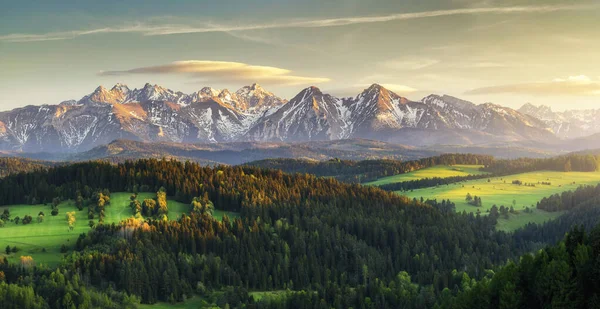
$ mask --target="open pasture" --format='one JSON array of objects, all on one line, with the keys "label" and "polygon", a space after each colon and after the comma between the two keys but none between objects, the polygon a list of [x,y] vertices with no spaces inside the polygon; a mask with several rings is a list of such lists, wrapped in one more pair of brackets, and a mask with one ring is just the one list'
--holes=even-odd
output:
[{"label": "open pasture", "polygon": [[[52,204],[24,205],[13,205],[0,207],[0,214],[6,209],[10,210],[11,220],[17,217],[21,219],[26,215],[33,216],[33,221],[29,224],[25,225],[12,222],[6,222],[4,227],[0,227],[0,257],[6,256],[5,250],[6,246],[17,247],[20,251],[8,255],[9,261],[18,263],[20,256],[30,255],[38,265],[42,264],[51,266],[56,265],[60,262],[63,254],[59,251],[63,244],[70,248],[74,245],[81,233],[86,233],[90,230],[87,207],[80,211],[76,207],[74,201],[68,200],[60,203],[58,207],[60,213],[56,216],[51,216]],[[105,209],[105,224],[117,223],[132,216],[132,211],[129,206],[131,194],[126,192],[111,193],[111,203]],[[191,205],[168,199],[169,219],[176,220],[184,213],[188,213],[191,209]],[[74,211],[76,219],[73,230],[69,229],[65,213]],[[238,217],[238,213],[215,210],[214,217],[221,220],[225,213],[231,218]],[[138,193],[138,200],[156,197],[154,193],[145,193]],[[44,212],[44,222],[37,222],[39,212]],[[93,221],[98,223],[97,216]]]},{"label": "open pasture", "polygon": [[[478,208],[484,215],[493,205],[510,207],[512,205],[519,214],[511,214],[508,219],[499,219],[498,229],[510,231],[522,226],[530,222],[540,223],[555,218],[561,214],[560,212],[550,213],[535,209],[530,213],[524,213],[524,207],[535,208],[537,202],[543,198],[554,194],[576,189],[580,185],[597,185],[600,181],[600,172],[570,172],[538,171],[499,177],[486,178],[433,187],[418,189],[411,191],[397,191],[398,194],[406,195],[412,198],[437,199],[437,200],[448,199],[455,203],[457,211],[477,212]],[[482,201],[482,207],[476,207],[468,203],[465,199],[467,194],[480,197]],[[523,185],[512,184],[513,180],[522,180]],[[525,184],[532,184],[535,186],[529,186]],[[551,183],[549,185],[541,182]]]},{"label": "open pasture", "polygon": [[458,176],[478,175],[486,173],[481,171],[478,169],[484,166],[480,165],[437,165],[432,167],[417,170],[407,173],[384,177],[372,182],[365,183],[365,185],[374,185],[376,186],[393,183],[436,177],[443,178]]}]

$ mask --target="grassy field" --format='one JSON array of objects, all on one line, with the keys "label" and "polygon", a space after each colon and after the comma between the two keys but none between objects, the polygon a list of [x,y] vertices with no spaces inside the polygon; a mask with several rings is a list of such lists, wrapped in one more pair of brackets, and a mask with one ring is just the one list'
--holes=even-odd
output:
[{"label": "grassy field", "polygon": [[249,295],[253,297],[255,301],[259,301],[262,299],[271,299],[269,300],[278,299],[284,297],[288,294],[288,291],[284,290],[276,290],[274,291],[259,291],[249,292]]},{"label": "grassy field", "polygon": [[187,309],[210,308],[220,308],[218,307],[214,307],[210,306],[207,302],[200,297],[195,296],[189,299],[188,299],[183,303],[174,304],[164,303],[159,303],[151,305],[141,305],[137,308],[144,309]]},{"label": "grassy field", "polygon": [[[520,212],[516,215],[511,215],[508,220],[502,218],[498,223],[498,229],[510,231],[522,226],[530,222],[540,223],[555,218],[562,213],[550,213],[535,209],[532,214],[523,212],[524,207],[535,208],[536,203],[543,198],[553,194],[575,189],[579,186],[587,184],[594,185],[600,183],[600,172],[568,172],[540,171],[493,178],[475,180],[435,187],[425,188],[407,192],[397,192],[413,198],[449,199],[456,204],[456,211],[476,212],[478,208],[483,214],[494,205],[511,207],[515,201],[514,208]],[[482,207],[476,207],[468,204],[465,200],[467,193],[482,198]],[[524,183],[534,183],[535,187],[511,184],[513,180],[520,180]],[[551,185],[542,185],[537,182],[551,182]]]},{"label": "grassy field", "polygon": [[[213,299],[214,300],[219,297],[222,292],[216,291],[210,297],[204,298],[197,296],[191,298],[182,303],[173,304],[165,303],[158,303],[151,305],[146,305],[142,304],[137,308],[144,309],[186,309],[209,308],[220,308],[214,304],[215,303],[208,300]],[[257,291],[249,292],[249,295],[253,297],[255,301],[259,301],[263,299],[268,299],[272,300],[281,298],[286,297],[289,291],[283,290],[277,290],[273,291]]]},{"label": "grassy field", "polygon": [[[63,257],[59,250],[63,244],[72,247],[81,233],[86,233],[90,230],[87,207],[80,211],[76,208],[73,201],[64,201],[59,206],[59,212],[58,216],[51,216],[51,205],[14,205],[0,207],[0,214],[6,208],[10,209],[11,219],[18,217],[23,218],[26,214],[33,217],[32,223],[25,225],[8,222],[0,230],[0,257],[5,256],[5,246],[16,247],[21,251],[8,255],[9,261],[18,263],[20,256],[31,255],[38,265],[43,264],[53,266],[58,264]],[[105,224],[117,223],[133,215],[129,206],[130,200],[130,193],[120,192],[111,194],[111,203],[105,209]],[[175,220],[183,214],[190,212],[190,205],[168,200],[169,219]],[[69,211],[76,211],[76,222],[73,230],[69,230],[66,215]],[[231,218],[238,217],[237,213],[215,210],[214,217],[221,220],[225,213]],[[155,198],[155,193],[141,193],[137,196],[140,201],[147,198]],[[45,216],[44,221],[40,223],[37,222],[37,217],[40,212],[44,212]],[[93,221],[98,223],[97,218]]]},{"label": "grassy field", "polygon": [[485,172],[480,171],[479,169],[482,165],[455,165],[451,166],[447,165],[438,165],[435,166],[418,170],[408,173],[385,177],[379,179],[373,182],[365,183],[365,185],[382,185],[392,183],[429,178],[438,177],[442,178],[458,176],[463,176],[484,174]]}]

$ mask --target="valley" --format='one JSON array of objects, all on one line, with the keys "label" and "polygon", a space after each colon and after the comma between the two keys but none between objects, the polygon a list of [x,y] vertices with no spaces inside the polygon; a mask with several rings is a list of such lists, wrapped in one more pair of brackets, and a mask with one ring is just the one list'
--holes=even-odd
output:
[{"label": "valley", "polygon": [[3,1],[0,23],[0,309],[600,309],[600,60],[600,0],[504,1],[492,0],[164,1],[40,1]]},{"label": "valley", "polygon": [[[54,267],[59,265],[63,256],[72,250],[80,234],[85,234],[91,230],[90,223],[98,224],[98,218],[89,220],[88,216],[87,207],[82,210],[78,210],[73,200],[67,200],[58,204],[59,213],[55,216],[50,214],[52,209],[51,204],[23,205],[8,205],[0,207],[0,214],[5,210],[10,210],[10,219],[5,222],[0,234],[0,247],[2,247],[0,258],[7,257],[10,262],[18,263],[20,256],[31,256],[38,265],[44,265]],[[104,224],[118,224],[124,220],[133,217],[133,212],[130,206],[130,199],[131,193],[121,192],[111,193],[110,205],[106,206]],[[169,220],[178,220],[182,214],[189,214],[192,206],[168,199]],[[225,215],[232,219],[238,217],[238,213],[216,210],[212,214],[219,221]],[[66,218],[66,212],[74,212],[76,221],[71,230]],[[26,215],[33,216],[33,221],[26,225],[15,222],[16,217],[23,219]],[[157,194],[143,192],[138,195],[138,200],[151,199]],[[18,252],[7,254],[5,250],[6,246],[17,247]],[[41,223],[38,219],[40,213],[44,214]],[[64,252],[60,252],[63,245],[67,248]]]},{"label": "valley", "polygon": [[476,175],[487,174],[479,170],[484,166],[480,165],[464,165],[458,164],[456,165],[439,165],[416,170],[412,172],[390,176],[378,179],[379,180],[363,183],[366,185],[371,185],[376,186],[406,181],[437,177],[442,178],[461,176]]},{"label": "valley", "polygon": [[[405,302],[419,308],[457,299],[435,297],[451,284],[459,284],[472,275],[469,285],[484,284],[494,266],[536,250],[562,236],[578,221],[590,226],[600,218],[600,213],[587,205],[600,198],[598,155],[576,154],[549,158],[504,160],[485,155],[461,154],[443,154],[438,156],[407,160],[351,160],[267,159],[236,166],[216,165],[211,167],[188,161],[145,159],[117,162],[95,161],[30,167],[17,159],[8,160],[7,176],[0,179],[0,214],[9,209],[9,215],[0,229],[0,247],[9,248],[1,253],[0,274],[36,274],[67,267],[93,281],[106,282],[107,278],[122,290],[108,300],[92,296],[92,303],[108,302],[131,308],[186,308],[284,304],[311,303],[326,295],[320,282],[349,280],[356,288],[349,290],[336,284],[330,286],[345,298],[337,300],[344,307],[363,303],[365,294],[375,296],[373,291],[396,291],[387,295],[384,302]],[[572,198],[548,200],[543,205],[556,210],[551,212],[535,208],[536,201],[567,190],[573,191]],[[411,183],[415,189],[392,192],[377,189],[404,183]],[[427,188],[427,179],[453,180],[447,184]],[[152,284],[172,292],[157,295],[149,288]],[[462,287],[448,296],[458,297],[471,290]],[[375,145],[361,140],[351,144],[351,148]],[[350,246],[358,256],[342,258]],[[467,194],[480,203],[476,206],[464,200]],[[386,285],[372,286],[380,277],[387,281]],[[445,246],[449,238],[455,239],[456,247]],[[454,202],[451,210],[442,199]],[[348,149],[349,144],[342,142],[340,149]],[[87,286],[96,293],[96,283]],[[138,274],[152,279],[137,280]],[[132,202],[132,191],[140,191]],[[502,176],[495,174],[499,170],[508,172]],[[507,207],[494,210],[492,204]],[[39,212],[44,212],[43,219],[37,220]],[[30,217],[31,222],[24,224],[22,219]],[[476,260],[477,264],[464,262],[470,259]],[[306,272],[307,267],[319,270]],[[436,265],[432,274],[430,264]]]},{"label": "valley", "polygon": [[[492,206],[513,208],[515,212],[508,212],[498,217],[497,230],[511,232],[530,223],[540,224],[559,217],[564,213],[560,211],[552,212],[536,209],[536,205],[542,198],[568,191],[572,191],[581,186],[600,184],[600,172],[569,172],[543,171],[513,174],[501,176],[492,175],[481,179],[467,180],[421,188],[399,191],[395,193],[411,198],[422,199],[449,200],[454,203],[456,212],[477,213],[484,215],[488,215]],[[445,178],[457,176],[480,175],[486,175],[484,171],[478,170],[483,166],[465,165],[438,165],[432,167],[428,167],[411,172],[382,178],[365,184],[376,186],[393,184],[400,182],[436,178]],[[481,206],[475,206],[466,200],[467,195],[481,197]],[[512,184],[518,180],[523,184]]]}]

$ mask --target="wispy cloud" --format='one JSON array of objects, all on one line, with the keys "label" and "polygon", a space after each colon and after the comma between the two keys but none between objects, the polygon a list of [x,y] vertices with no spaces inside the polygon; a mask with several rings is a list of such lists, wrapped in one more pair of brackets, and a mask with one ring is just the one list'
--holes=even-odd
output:
[{"label": "wispy cloud", "polygon": [[503,85],[479,88],[468,91],[466,94],[472,94],[476,95],[481,94],[494,94],[507,93],[516,94],[539,95],[600,95],[600,81],[596,81],[584,75],[578,75],[565,78],[558,78],[548,82],[541,82]]},{"label": "wispy cloud", "polygon": [[375,16],[364,16],[309,20],[300,20],[259,24],[233,25],[208,24],[200,27],[191,25],[158,25],[136,24],[132,26],[114,27],[109,27],[87,30],[79,30],[60,32],[51,32],[43,34],[23,34],[17,33],[0,36],[0,42],[27,42],[71,39],[82,36],[105,33],[138,33],[144,36],[220,32],[232,32],[271,29],[294,28],[312,28],[335,27],[358,24],[377,23],[458,15],[495,14],[543,13],[561,11],[583,10],[598,7],[598,5],[543,5],[540,6],[484,7],[404,13]]},{"label": "wispy cloud", "polygon": [[465,63],[457,64],[451,67],[466,69],[465,68],[481,69],[500,68],[504,68],[509,66],[508,64],[499,62],[487,61],[477,61],[475,62],[469,62]]},{"label": "wispy cloud", "polygon": [[[377,64],[383,68],[401,71],[416,71],[433,68],[438,69],[493,69],[504,68],[514,66],[508,63],[493,61],[483,60],[452,62],[429,58],[412,57],[414,58],[406,58],[383,61]],[[523,66],[520,63],[519,66]]]},{"label": "wispy cloud", "polygon": [[290,70],[275,67],[251,65],[238,62],[194,60],[189,60],[187,61],[179,61],[168,64],[155,66],[142,67],[118,71],[102,71],[97,74],[101,76],[116,76],[134,74],[184,74],[197,79],[224,82],[242,81],[245,82],[259,82],[267,84],[280,85],[294,85],[315,84],[329,82],[330,78],[320,77],[309,77],[292,75]]},{"label": "wispy cloud", "polygon": [[400,70],[418,70],[422,69],[438,64],[440,61],[436,59],[424,58],[406,58],[404,59],[392,60],[381,62],[380,65],[385,68]]}]

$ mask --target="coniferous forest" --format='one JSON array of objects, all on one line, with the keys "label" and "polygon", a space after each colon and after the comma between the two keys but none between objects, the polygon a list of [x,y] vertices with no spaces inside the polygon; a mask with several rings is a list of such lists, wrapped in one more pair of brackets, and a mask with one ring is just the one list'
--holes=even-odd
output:
[{"label": "coniferous forest", "polygon": [[0,6],[0,309],[574,309],[600,309],[600,28],[600,0],[328,0],[126,1],[4,0]]},{"label": "coniferous forest", "polygon": [[[342,183],[338,180],[251,167],[203,167],[195,163],[160,160],[140,160],[116,165],[100,162],[80,163],[12,175],[0,180],[0,204],[51,202],[54,198],[73,199],[108,198],[110,192],[158,192],[156,214],[144,221],[132,218],[117,224],[99,224],[87,234],[82,234],[60,266],[54,269],[0,262],[0,299],[10,300],[11,308],[135,308],[139,303],[180,302],[195,295],[204,296],[214,291],[222,291],[217,302],[220,306],[256,308],[430,308],[473,308],[477,306],[515,304],[525,308],[538,297],[543,297],[544,304],[560,304],[577,297],[578,288],[584,287],[590,297],[596,295],[590,277],[597,269],[594,238],[579,230],[578,238],[565,240],[572,243],[541,251],[525,266],[522,257],[559,241],[576,223],[562,224],[562,236],[544,237],[544,230],[561,230],[533,224],[512,234],[495,231],[496,217],[454,212],[452,202],[416,201],[376,188]],[[569,295],[543,294],[544,286],[514,296],[509,304],[503,297],[527,282],[515,281],[521,271],[531,274],[555,271],[553,267],[560,267],[561,274],[546,285],[564,284],[569,286]],[[169,211],[160,207],[165,195],[194,206],[192,212],[173,221],[162,220],[160,215]],[[289,290],[288,296],[282,299],[258,301],[249,296],[250,291]],[[600,197],[596,188],[573,191],[579,204]],[[240,218],[213,219],[208,208],[240,212]],[[590,302],[581,300],[576,308],[589,308]],[[581,208],[571,204],[560,207]],[[588,271],[574,270],[585,266]]]}]

